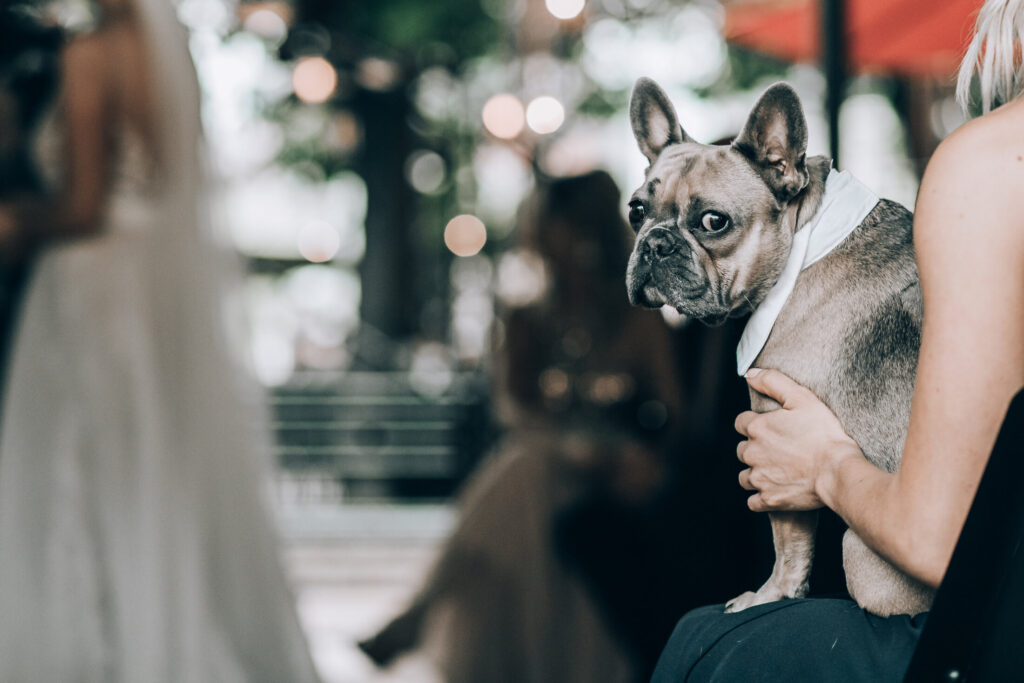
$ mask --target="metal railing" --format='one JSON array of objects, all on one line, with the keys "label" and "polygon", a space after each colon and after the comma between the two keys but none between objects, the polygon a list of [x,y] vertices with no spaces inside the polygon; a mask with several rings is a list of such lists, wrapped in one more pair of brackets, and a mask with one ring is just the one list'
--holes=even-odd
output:
[{"label": "metal railing", "polygon": [[486,382],[476,373],[452,373],[445,382],[435,382],[430,385],[444,390],[425,393],[416,391],[408,373],[388,372],[302,373],[271,392],[270,400],[276,443],[276,455],[284,476],[308,482],[320,480],[320,489],[333,490],[327,483],[336,482],[341,492],[373,491],[373,495],[402,497],[421,490],[435,496],[453,490],[477,461],[488,442],[489,428]]}]

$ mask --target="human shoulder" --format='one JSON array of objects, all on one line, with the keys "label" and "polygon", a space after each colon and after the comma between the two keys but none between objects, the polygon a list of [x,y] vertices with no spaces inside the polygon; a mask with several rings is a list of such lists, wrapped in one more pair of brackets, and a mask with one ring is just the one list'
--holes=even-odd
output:
[{"label": "human shoulder", "polygon": [[926,171],[923,184],[949,183],[962,186],[989,194],[998,193],[1004,189],[1013,191],[1008,199],[1016,198],[1024,187],[1024,141],[1019,132],[1024,128],[1024,99],[1007,105],[963,125],[944,140],[935,151]]},{"label": "human shoulder", "polygon": [[63,89],[66,95],[75,99],[98,102],[102,100],[105,91],[107,55],[107,41],[102,32],[94,32],[73,37],[64,47],[61,62],[61,73]]},{"label": "human shoulder", "polygon": [[108,46],[108,39],[104,31],[95,31],[89,33],[81,34],[74,37],[65,44],[62,56],[62,63],[65,75],[71,75],[97,69],[103,65]]},{"label": "human shoulder", "polygon": [[1019,133],[1024,125],[1024,100],[1010,104],[962,126],[939,145],[925,172],[918,197],[915,226],[915,241],[934,235],[952,236],[956,234],[974,240],[984,235],[986,241],[993,245],[1003,243],[1024,248],[1024,142]]}]

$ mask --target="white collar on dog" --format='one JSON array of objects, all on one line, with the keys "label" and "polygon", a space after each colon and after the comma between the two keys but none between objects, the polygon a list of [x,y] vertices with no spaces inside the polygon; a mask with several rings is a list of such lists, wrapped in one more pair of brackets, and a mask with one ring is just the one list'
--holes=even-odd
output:
[{"label": "white collar on dog", "polygon": [[828,254],[859,226],[880,200],[848,171],[838,172],[832,169],[827,177],[824,194],[818,211],[794,236],[792,249],[781,276],[749,319],[737,347],[737,371],[742,377],[751,366],[763,348],[778,316],[793,291],[799,273]]}]

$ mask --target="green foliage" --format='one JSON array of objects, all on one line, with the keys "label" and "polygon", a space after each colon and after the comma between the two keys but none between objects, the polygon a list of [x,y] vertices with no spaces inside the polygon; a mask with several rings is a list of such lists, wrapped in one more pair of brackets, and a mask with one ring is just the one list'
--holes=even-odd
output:
[{"label": "green foliage", "polygon": [[484,12],[479,0],[389,0],[385,2],[352,2],[347,12],[352,24],[337,28],[400,53],[418,52],[427,45],[441,43],[451,48],[455,61],[459,63],[488,51],[499,42],[501,28],[495,20]]},{"label": "green foliage", "polygon": [[598,88],[588,93],[578,105],[577,112],[585,116],[604,118],[610,117],[628,106],[629,90],[623,90],[611,91]]},{"label": "green foliage", "polygon": [[727,43],[728,68],[723,71],[723,75],[714,83],[706,88],[696,90],[701,97],[709,97],[739,90],[747,90],[755,87],[767,80],[784,78],[789,67],[788,63],[775,58]]},{"label": "green foliage", "polygon": [[352,165],[349,156],[325,148],[315,140],[307,140],[288,144],[282,149],[277,158],[277,162],[284,166],[289,167],[313,181],[322,182],[351,169]]},{"label": "green foliage", "polygon": [[[285,143],[276,158],[276,162],[284,166],[289,167],[315,182],[322,182],[352,168],[353,150],[344,150],[324,143],[327,133],[325,128],[308,135],[287,137]],[[290,116],[294,115],[296,107],[294,102],[288,102],[293,107],[281,106],[276,108],[273,116],[267,116],[285,126],[291,124]]]}]

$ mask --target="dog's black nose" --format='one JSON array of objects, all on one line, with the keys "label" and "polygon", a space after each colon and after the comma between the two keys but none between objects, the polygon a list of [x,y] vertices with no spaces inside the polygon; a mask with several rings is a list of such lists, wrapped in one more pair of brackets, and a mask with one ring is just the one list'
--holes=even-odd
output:
[{"label": "dog's black nose", "polygon": [[679,250],[679,243],[666,229],[654,229],[644,238],[641,244],[641,248],[646,255],[652,252],[657,256],[662,258],[670,255]]}]

